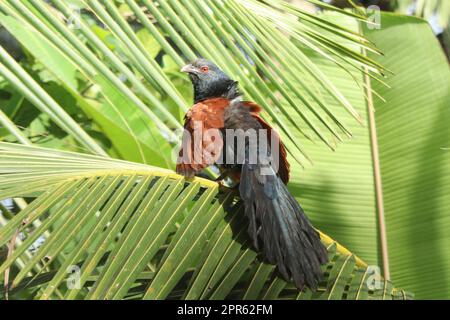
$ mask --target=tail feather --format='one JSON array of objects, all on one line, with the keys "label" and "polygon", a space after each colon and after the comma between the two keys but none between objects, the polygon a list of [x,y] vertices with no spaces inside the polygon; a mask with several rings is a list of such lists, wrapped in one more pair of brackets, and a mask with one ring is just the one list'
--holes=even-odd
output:
[{"label": "tail feather", "polygon": [[262,164],[243,164],[242,169],[240,187],[240,194],[245,203],[245,213],[249,221],[248,231],[257,250],[262,251],[264,257],[269,263],[277,265],[280,273],[287,281],[292,280],[299,289],[306,285],[315,291],[322,276],[321,264],[327,263],[327,250],[321,242],[319,234],[312,226],[298,203],[281,180],[275,173],[266,175],[261,174]]},{"label": "tail feather", "polygon": [[[254,164],[250,163],[250,140],[245,145],[245,159],[242,165],[240,181],[240,194],[245,204],[245,213],[249,221],[248,231],[257,250],[262,252],[263,256],[268,262],[277,265],[282,276],[288,281],[292,280],[300,290],[305,284],[314,290],[323,276],[320,265],[327,262],[327,252],[320,240],[319,233],[312,227],[300,206],[288,190],[282,180],[283,176],[287,179],[288,173],[288,165],[281,147],[279,151],[284,163],[285,175],[281,172],[279,178],[271,164],[271,150],[266,150],[258,145],[258,163]],[[259,130],[264,128],[270,130],[270,126],[254,117],[248,107],[243,107],[240,99],[234,99],[224,113],[224,127],[228,129],[240,129],[244,131],[251,129]],[[233,152],[239,153],[235,140]]]}]

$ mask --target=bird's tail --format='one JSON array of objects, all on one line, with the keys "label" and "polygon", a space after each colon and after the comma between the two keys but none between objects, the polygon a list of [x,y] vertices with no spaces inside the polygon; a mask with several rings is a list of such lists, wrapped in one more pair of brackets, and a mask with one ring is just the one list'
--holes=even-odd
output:
[{"label": "bird's tail", "polygon": [[268,262],[277,266],[282,276],[288,281],[293,281],[298,288],[302,289],[305,284],[314,291],[317,287],[318,283],[322,278],[321,264],[328,262],[326,247],[321,243],[319,233],[313,228],[302,209],[281,180],[276,174],[267,174],[267,166],[260,164],[243,164],[240,182],[240,193],[245,205],[245,213],[249,221],[249,234],[257,250],[262,252],[263,256]]}]

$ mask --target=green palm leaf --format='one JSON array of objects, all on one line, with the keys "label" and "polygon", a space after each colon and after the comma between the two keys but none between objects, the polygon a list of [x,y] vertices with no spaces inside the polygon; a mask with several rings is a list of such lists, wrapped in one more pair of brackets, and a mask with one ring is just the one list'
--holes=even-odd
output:
[{"label": "green palm leaf", "polygon": [[[300,292],[292,285],[280,279],[272,266],[260,262],[257,254],[249,245],[241,204],[233,192],[219,193],[217,183],[198,178],[187,180],[167,170],[140,164],[100,157],[0,142],[0,198],[23,196],[30,200],[26,207],[10,219],[0,230],[0,246],[6,244],[16,232],[20,232],[22,241],[0,265],[0,274],[29,252],[29,248],[40,236],[46,238],[20,270],[15,270],[10,286],[10,297],[27,291],[33,298],[44,299],[67,298],[100,299],[121,299],[129,297],[148,299],[180,298],[199,299],[245,298],[334,299],[397,299],[411,297],[369,271],[366,264],[323,233],[321,238],[328,247],[331,262],[324,267],[325,279],[316,293],[306,290]],[[68,269],[79,267],[79,286],[67,289]],[[49,271],[34,271],[33,267],[42,261]],[[38,227],[32,224],[40,218]]]},{"label": "green palm leaf", "polygon": [[[334,140],[350,134],[347,126],[311,87],[323,87],[335,102],[361,122],[361,117],[350,102],[304,52],[305,47],[320,53],[346,70],[359,69],[361,65],[374,73],[380,73],[385,69],[374,60],[360,54],[361,48],[374,52],[379,52],[373,45],[358,33],[318,17],[282,1],[227,0],[222,2],[210,1],[140,1],[128,0],[121,4],[111,1],[86,0],[76,2],[85,13],[80,15],[67,2],[54,0],[49,4],[41,0],[26,1],[13,0],[0,3],[0,22],[56,79],[75,100],[77,106],[102,129],[113,145],[109,153],[119,153],[121,158],[166,167],[173,165],[167,151],[177,139],[175,130],[181,128],[182,116],[188,107],[185,91],[189,86],[186,78],[172,77],[166,70],[177,71],[186,61],[200,55],[210,59],[239,81],[246,97],[259,103],[266,110],[264,117],[277,125],[285,139],[288,148],[299,162],[308,157],[294,134],[299,133],[315,140],[321,140],[334,149]],[[28,71],[12,59],[6,51],[0,50],[2,64],[1,75],[38,108],[75,139],[83,147],[97,154],[105,154],[89,135],[72,119],[63,106],[31,77]],[[79,80],[98,90],[95,99],[80,93]],[[137,33],[133,31],[131,17],[143,26]],[[336,9],[339,14],[357,19],[364,17]],[[163,54],[163,66],[155,61],[155,51]],[[341,45],[340,40],[350,41],[355,47],[350,49]],[[299,115],[299,121],[294,121],[289,117],[293,113]],[[324,36],[324,31],[336,35],[336,39]],[[124,151],[125,140],[129,143],[128,151]],[[283,42],[288,48],[276,48]],[[289,123],[294,130],[285,130]],[[75,22],[74,28],[67,22]]]}]

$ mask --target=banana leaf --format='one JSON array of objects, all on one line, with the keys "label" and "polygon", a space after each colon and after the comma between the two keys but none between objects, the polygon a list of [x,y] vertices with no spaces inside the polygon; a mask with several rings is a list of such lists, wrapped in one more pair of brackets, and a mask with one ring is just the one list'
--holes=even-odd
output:
[{"label": "banana leaf", "polygon": [[[414,293],[416,298],[433,299],[450,297],[450,239],[448,235],[450,197],[450,163],[449,158],[450,124],[450,72],[448,63],[438,42],[426,21],[413,17],[381,13],[381,29],[370,29],[362,23],[363,34],[373,42],[386,54],[382,57],[372,57],[395,73],[383,80],[388,86],[366,77],[366,94],[357,90],[351,76],[337,70],[334,65],[323,63],[323,70],[342,92],[346,94],[365,119],[364,128],[349,124],[354,138],[338,145],[333,155],[318,145],[304,143],[314,161],[314,165],[302,168],[294,164],[290,189],[312,218],[316,226],[356,253],[370,265],[381,267],[387,262],[392,282]],[[383,199],[388,260],[384,261],[382,254],[378,199]],[[381,190],[377,193],[375,181],[376,172],[375,159],[380,165],[378,173],[381,179]],[[377,93],[372,95],[370,105],[366,99],[368,87]],[[369,124],[369,110],[374,110],[375,124]],[[373,155],[375,145],[378,149],[378,156]],[[330,100],[326,100],[331,109],[334,103]]]}]

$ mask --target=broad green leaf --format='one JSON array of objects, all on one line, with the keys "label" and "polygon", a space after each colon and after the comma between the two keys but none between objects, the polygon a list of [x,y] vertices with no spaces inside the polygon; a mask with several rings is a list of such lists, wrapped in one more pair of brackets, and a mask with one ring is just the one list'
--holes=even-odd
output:
[{"label": "broad green leaf", "polygon": [[[367,85],[387,101],[385,102],[373,93],[373,107],[375,111],[377,140],[381,170],[382,192],[384,203],[390,271],[393,282],[414,293],[417,298],[449,298],[450,287],[449,264],[449,239],[446,235],[450,221],[447,214],[449,208],[450,174],[448,145],[450,140],[450,111],[448,107],[450,99],[450,74],[448,64],[439,45],[427,23],[417,18],[382,13],[381,18],[381,29],[368,30],[363,23],[365,37],[372,41],[385,53],[384,57],[372,57],[395,73],[384,80],[390,87],[368,80]],[[371,265],[382,267],[379,226],[374,179],[374,165],[369,132],[370,126],[366,119],[364,128],[349,124],[354,136],[351,141],[340,144],[332,155],[321,147],[305,145],[314,161],[314,165],[303,170],[294,165],[292,170],[290,188],[311,218],[315,225],[337,239]],[[330,64],[322,63],[322,69],[367,120],[368,108],[363,93],[355,88],[352,78]],[[324,96],[328,105],[333,109],[333,102]]]},{"label": "broad green leaf", "polygon": [[[382,16],[383,29],[379,32],[366,31],[367,36],[384,50],[388,50],[385,57],[376,59],[391,68],[396,75],[386,81],[393,89],[380,88],[378,84],[373,84],[374,88],[388,101],[384,104],[375,96],[374,105],[377,111],[376,116],[382,178],[384,191],[387,231],[392,277],[395,282],[401,284],[420,298],[441,298],[450,296],[450,238],[446,236],[450,223],[450,219],[447,213],[450,208],[450,154],[448,150],[450,138],[450,111],[449,107],[450,95],[450,68],[438,42],[428,25],[421,20],[386,14]],[[402,41],[398,41],[397,35],[401,32]],[[394,136],[397,141],[394,146]]]},{"label": "broad green leaf", "polygon": [[152,36],[148,30],[144,28],[135,33],[137,34],[136,35],[141,42],[144,46],[147,51],[150,55],[150,57],[154,59],[160,51],[162,47],[161,46],[156,39]]}]

